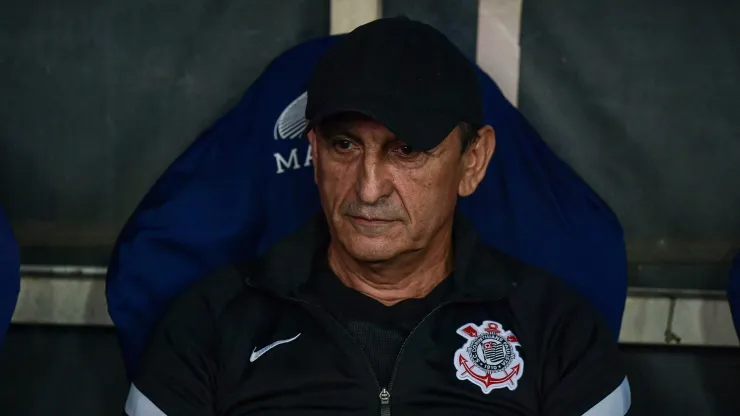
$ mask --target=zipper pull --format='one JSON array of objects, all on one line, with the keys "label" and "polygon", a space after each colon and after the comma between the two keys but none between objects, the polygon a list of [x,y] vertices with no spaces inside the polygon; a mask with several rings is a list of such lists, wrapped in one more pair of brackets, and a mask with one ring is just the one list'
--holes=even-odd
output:
[{"label": "zipper pull", "polygon": [[381,407],[381,413],[380,411],[381,416],[390,416],[390,392],[386,388],[382,388],[382,389],[379,395]]}]

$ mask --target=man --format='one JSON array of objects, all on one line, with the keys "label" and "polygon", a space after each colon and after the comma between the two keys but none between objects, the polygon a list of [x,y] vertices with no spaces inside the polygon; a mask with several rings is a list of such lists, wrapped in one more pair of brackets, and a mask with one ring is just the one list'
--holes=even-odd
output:
[{"label": "man", "polygon": [[483,178],[495,147],[495,131],[482,123],[481,96],[474,67],[441,33],[426,25],[401,18],[382,19],[360,27],[331,47],[318,63],[308,89],[307,130],[324,215],[250,263],[220,272],[191,288],[174,303],[156,331],[132,385],[126,407],[128,416],[286,414],[372,414],[625,415],[629,406],[629,389],[612,336],[596,313],[555,279],[481,244],[471,228],[455,214],[456,198],[471,195]]}]

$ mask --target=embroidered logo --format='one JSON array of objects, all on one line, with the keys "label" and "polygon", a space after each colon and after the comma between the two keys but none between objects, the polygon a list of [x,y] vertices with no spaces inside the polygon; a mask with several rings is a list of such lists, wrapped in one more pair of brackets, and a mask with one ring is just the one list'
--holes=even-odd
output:
[{"label": "embroidered logo", "polygon": [[298,334],[291,338],[276,341],[258,350],[254,349],[250,357],[250,362],[253,362],[260,358],[264,354],[273,348],[280,345],[284,344],[289,343],[297,339],[302,333],[298,333]]},{"label": "embroidered logo", "polygon": [[465,344],[454,354],[454,364],[457,371],[456,375],[459,380],[467,380],[479,386],[485,395],[496,389],[507,388],[512,391],[517,388],[518,380],[522,377],[524,363],[517,349],[520,345],[517,337],[510,331],[504,330],[500,323],[493,321],[484,321],[479,327],[471,323],[460,327],[456,332],[467,340]]},{"label": "embroidered logo", "polygon": [[284,139],[295,139],[301,136],[305,127],[305,113],[307,102],[307,92],[304,92],[291,102],[282,112],[275,123],[273,135],[275,140]]}]

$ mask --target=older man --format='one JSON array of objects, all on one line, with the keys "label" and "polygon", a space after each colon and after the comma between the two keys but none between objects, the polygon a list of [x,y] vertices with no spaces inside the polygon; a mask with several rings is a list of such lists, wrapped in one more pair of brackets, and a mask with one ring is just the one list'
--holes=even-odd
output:
[{"label": "older man", "polygon": [[629,389],[612,336],[590,306],[550,276],[483,245],[463,219],[455,215],[456,198],[472,194],[484,176],[495,147],[495,132],[482,123],[481,96],[474,67],[443,35],[427,25],[401,18],[379,20],[361,27],[336,43],[319,61],[308,89],[307,128],[324,215],[259,258],[206,279],[185,293],[172,306],[155,333],[132,386],[126,406],[128,416],[269,414],[274,415],[391,414],[414,415],[625,415],[629,407]]}]

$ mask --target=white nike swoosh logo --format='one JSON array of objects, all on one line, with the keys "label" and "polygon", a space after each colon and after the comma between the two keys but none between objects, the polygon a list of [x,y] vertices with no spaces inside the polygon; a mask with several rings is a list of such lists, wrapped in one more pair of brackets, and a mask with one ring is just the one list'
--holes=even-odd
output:
[{"label": "white nike swoosh logo", "polygon": [[292,338],[288,339],[280,340],[274,342],[264,347],[259,350],[253,350],[253,351],[250,357],[250,362],[254,362],[264,354],[273,348],[277,346],[291,342],[298,338],[302,334],[298,333],[297,335]]}]

